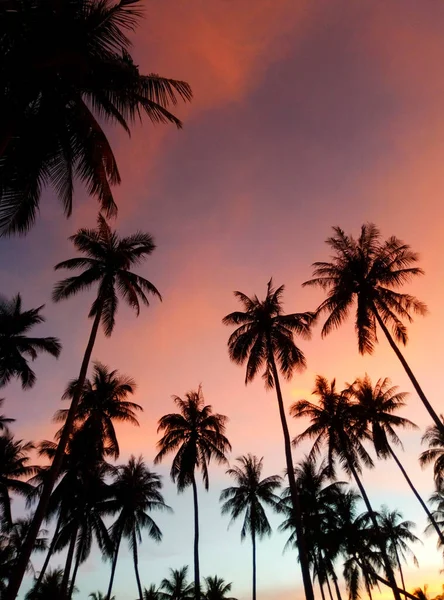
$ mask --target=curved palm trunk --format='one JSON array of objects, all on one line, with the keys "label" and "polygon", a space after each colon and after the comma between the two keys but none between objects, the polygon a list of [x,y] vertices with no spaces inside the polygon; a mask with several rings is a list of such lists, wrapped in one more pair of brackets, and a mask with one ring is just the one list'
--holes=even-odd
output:
[{"label": "curved palm trunk", "polygon": [[433,526],[438,535],[440,540],[443,545],[444,543],[444,535],[435,519],[424,501],[414,486],[403,466],[394,451],[391,446],[387,446],[392,457],[401,471],[413,493],[421,505],[428,517],[430,522]]},{"label": "curved palm trunk", "polygon": [[268,339],[268,348],[269,360],[271,365],[276,391],[282,428],[283,432],[287,471],[291,497],[294,512],[298,550],[306,600],[314,600],[314,596],[312,583],[310,575],[310,567],[305,537],[303,532],[302,515],[295,477],[291,449],[291,443],[278,374],[270,342]]},{"label": "curved palm trunk", "polygon": [[346,451],[347,461],[348,465],[358,487],[365,504],[373,525],[377,542],[380,550],[389,584],[392,589],[395,600],[401,600],[398,586],[397,586],[393,571],[387,554],[385,546],[381,537],[380,530],[377,522],[376,517],[366,492],[352,461]]},{"label": "curved palm trunk", "polygon": [[[403,589],[397,588],[398,594],[403,595],[411,600],[418,600],[418,598],[412,594]],[[390,582],[385,579],[378,574],[378,573],[374,572],[373,574],[376,579],[385,585],[389,587],[391,587],[391,586]]]},{"label": "curved palm trunk", "polygon": [[[402,587],[404,590],[406,589],[403,572],[401,562],[399,556],[399,554],[396,548],[396,540],[394,544],[394,545],[396,560],[400,576],[402,585]],[[393,539],[392,542],[393,544]]]},{"label": "curved palm trunk", "polygon": [[83,535],[80,540],[80,543],[77,550],[75,563],[68,594],[68,600],[71,600],[73,593],[78,570],[80,565],[82,553],[83,552],[84,540]]},{"label": "curved palm trunk", "polygon": [[71,537],[64,570],[61,588],[61,596],[62,600],[67,600],[69,596],[68,595],[68,589],[71,569],[74,556],[76,543],[77,539],[78,525],[76,525]]},{"label": "curved palm trunk", "polygon": [[49,500],[54,486],[61,469],[63,458],[69,438],[73,428],[75,415],[84,383],[86,378],[88,368],[98,331],[103,307],[103,300],[99,305],[93,324],[78,378],[78,385],[70,406],[67,417],[47,479],[45,483],[35,512],[15,567],[11,575],[10,582],[4,596],[4,600],[15,600],[25,573],[39,531],[46,512]]},{"label": "curved palm trunk", "polygon": [[39,589],[49,563],[56,546],[57,540],[61,525],[61,514],[59,516],[56,527],[50,546],[46,555],[45,560],[39,574],[39,576],[34,587],[35,593]]},{"label": "curved palm trunk", "polygon": [[132,539],[133,547],[133,559],[136,578],[139,595],[139,600],[143,600],[143,593],[140,578],[138,567],[138,560],[137,541],[135,533],[135,531],[133,531],[132,535],[133,541]]},{"label": "curved palm trunk", "polygon": [[252,528],[252,600],[256,600],[256,537],[254,528]]},{"label": "curved palm trunk", "polygon": [[404,357],[398,347],[380,316],[375,306],[373,310],[378,323],[383,331],[391,347],[397,356],[411,381],[415,389],[426,409],[440,431],[444,434],[444,423],[441,421],[428,400]]},{"label": "curved palm trunk", "polygon": [[197,488],[195,478],[193,472],[192,482],[193,492],[194,514],[194,573],[195,595],[195,600],[200,600],[200,578],[199,555],[199,522],[198,503]]},{"label": "curved palm trunk", "polygon": [[106,600],[110,600],[111,596],[117,562],[119,549],[123,533],[123,527],[120,532],[117,540],[113,558],[111,572],[109,585],[106,597]]}]

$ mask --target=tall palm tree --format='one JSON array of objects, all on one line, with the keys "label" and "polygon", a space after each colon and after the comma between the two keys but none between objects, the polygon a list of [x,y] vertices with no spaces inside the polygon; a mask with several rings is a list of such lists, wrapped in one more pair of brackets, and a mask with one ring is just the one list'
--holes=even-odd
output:
[{"label": "tall palm tree", "polygon": [[413,534],[412,529],[416,526],[412,521],[402,520],[402,515],[399,510],[390,510],[384,505],[378,514],[378,518],[383,535],[386,540],[388,553],[392,556],[396,563],[401,580],[403,589],[406,589],[401,561],[406,561],[406,554],[412,558],[415,565],[419,566],[416,557],[410,548],[407,542],[414,543],[420,541],[418,537]]},{"label": "tall palm tree", "polygon": [[374,464],[362,442],[370,438],[370,432],[362,426],[357,414],[357,406],[350,401],[350,389],[345,390],[340,393],[336,392],[335,379],[331,384],[323,377],[317,376],[313,394],[317,396],[318,403],[314,404],[306,400],[300,400],[293,404],[290,410],[292,416],[296,418],[305,417],[310,418],[311,422],[307,429],[293,440],[294,445],[307,438],[315,439],[310,455],[314,457],[319,454],[323,446],[327,446],[327,457],[331,475],[334,474],[335,462],[337,458],[348,474],[353,476],[365,504],[372,523],[386,574],[396,600],[401,600],[392,568],[377,521],[376,516],[359,475],[362,471],[361,463],[373,468]]},{"label": "tall palm tree", "polygon": [[306,600],[315,600],[310,575],[308,552],[303,534],[301,511],[294,474],[290,437],[279,378],[278,368],[286,380],[291,379],[294,371],[304,369],[306,364],[304,355],[294,342],[295,333],[308,340],[315,314],[308,312],[304,313],[284,314],[282,300],[284,285],[274,289],[271,278],[267,285],[267,293],[263,302],[255,295],[252,299],[237,290],[234,294],[245,310],[232,312],[223,319],[223,323],[230,326],[234,325],[238,326],[228,340],[229,355],[232,361],[241,365],[247,362],[245,384],[251,382],[262,369],[266,387],[276,389],[279,412],[283,432],[287,472],[296,519],[298,546]]},{"label": "tall palm tree", "polygon": [[[118,459],[120,450],[113,422],[126,422],[138,426],[139,424],[135,412],[144,410],[141,406],[127,400],[128,396],[136,391],[136,384],[134,380],[124,375],[120,375],[116,369],[112,371],[106,366],[96,361],[94,365],[92,379],[86,378],[75,416],[75,426],[90,431],[92,437],[98,440],[103,447],[97,450],[103,454],[106,446],[108,456]],[[69,384],[62,399],[73,399],[78,384],[77,380],[73,380]],[[55,416],[55,420],[65,422],[68,414],[68,409],[60,409]]]},{"label": "tall palm tree", "polygon": [[[8,432],[8,424],[9,424],[16,421],[12,418],[8,418],[4,415],[0,414],[0,432]],[[1,408],[3,404],[5,399],[4,398],[0,398],[0,408]]]},{"label": "tall palm tree", "polygon": [[256,600],[256,540],[271,534],[271,527],[264,508],[264,504],[276,509],[280,499],[274,492],[280,487],[282,479],[279,475],[271,476],[261,480],[263,465],[263,456],[260,460],[255,455],[247,454],[236,459],[239,464],[227,470],[227,474],[235,480],[236,485],[224,489],[220,495],[220,501],[223,502],[221,510],[222,514],[231,514],[230,524],[238,518],[244,516],[240,539],[244,540],[247,534],[251,535],[252,545],[253,572],[252,587],[252,599]]},{"label": "tall palm tree", "polygon": [[13,378],[20,379],[23,389],[29,389],[35,384],[36,378],[35,374],[29,365],[29,361],[33,361],[42,353],[47,353],[57,358],[61,350],[61,345],[56,337],[29,337],[30,331],[37,325],[46,321],[41,312],[45,305],[33,309],[23,310],[21,296],[18,294],[10,300],[0,297],[0,387],[4,386]]},{"label": "tall palm tree", "polygon": [[422,467],[432,463],[434,468],[434,475],[436,486],[439,487],[444,480],[444,415],[439,415],[443,424],[443,428],[439,428],[435,425],[428,426],[421,441],[428,444],[429,448],[421,454],[419,460]]},{"label": "tall palm tree", "polygon": [[231,446],[225,434],[227,417],[217,413],[213,413],[211,405],[205,405],[201,385],[198,390],[188,392],[183,400],[177,396],[172,397],[180,412],[164,415],[159,421],[157,431],[164,434],[157,444],[158,452],[154,460],[155,464],[160,463],[169,453],[175,453],[170,473],[172,481],[176,483],[179,493],[184,491],[187,487],[192,486],[194,507],[194,570],[195,600],[200,600],[199,538],[199,521],[197,488],[195,473],[196,469],[201,470],[203,482],[207,491],[209,487],[209,477],[208,468],[212,457],[219,465],[227,462],[226,453],[231,450]]},{"label": "tall palm tree", "polygon": [[356,305],[355,327],[358,337],[358,347],[361,354],[372,353],[377,342],[377,324],[378,324],[401,363],[428,412],[438,428],[444,428],[436,413],[428,400],[399,348],[398,343],[406,345],[408,340],[407,328],[402,320],[413,322],[412,313],[423,315],[428,311],[426,305],[413,296],[395,290],[416,276],[423,274],[423,270],[415,266],[419,256],[411,250],[410,246],[394,236],[382,242],[380,231],[373,223],[363,224],[358,240],[345,233],[340,227],[333,227],[334,235],[327,239],[327,243],[334,252],[331,262],[317,262],[313,264],[315,277],[302,285],[318,286],[327,291],[328,295],[318,308],[319,313],[325,312],[329,314],[322,328],[323,337],[340,326],[346,319],[355,301]]},{"label": "tall palm tree", "polygon": [[170,569],[170,579],[165,578],[161,581],[160,588],[162,590],[161,595],[161,600],[195,600],[195,590],[193,584],[189,584],[187,580],[188,568],[189,567],[185,566],[180,569]]},{"label": "tall palm tree", "polygon": [[28,536],[23,546],[22,555],[14,572],[6,600],[14,600],[18,592],[35,539],[44,517],[51,493],[61,467],[65,450],[75,422],[75,417],[85,381],[90,360],[100,323],[104,326],[104,334],[109,337],[113,331],[118,303],[117,290],[138,316],[140,309],[140,302],[149,306],[148,294],[162,298],[153,284],[130,270],[132,266],[139,264],[156,249],[152,237],[148,234],[141,232],[122,238],[110,228],[103,216],[99,215],[97,229],[81,229],[70,238],[79,252],[85,255],[64,261],[56,265],[56,270],[63,268],[71,270],[84,269],[80,274],[68,278],[58,283],[53,291],[53,300],[58,301],[68,298],[83,290],[91,287],[94,283],[98,284],[98,293],[88,316],[94,319],[89,339],[82,362],[75,392],[73,396],[66,420],[52,464],[50,472],[45,482]]},{"label": "tall palm tree", "polygon": [[210,576],[204,578],[205,586],[205,590],[203,594],[204,600],[237,600],[234,598],[226,596],[231,591],[232,583],[226,583],[224,579],[217,576]]},{"label": "tall palm tree", "polygon": [[429,509],[414,485],[394,450],[392,444],[402,447],[402,443],[395,430],[396,427],[409,428],[418,428],[412,421],[392,413],[405,406],[406,393],[398,392],[397,386],[392,386],[389,378],[379,379],[374,387],[367,374],[364,378],[359,378],[351,385],[350,390],[359,410],[359,417],[364,425],[370,427],[372,440],[378,458],[386,459],[390,456],[394,460],[431,523],[434,525],[436,531],[442,542],[444,542],[444,536],[434,519]]},{"label": "tall palm tree", "polygon": [[0,438],[0,520],[7,527],[12,526],[13,522],[11,510],[11,502],[10,493],[13,492],[22,496],[26,497],[32,489],[31,484],[22,479],[28,478],[35,474],[37,468],[29,464],[29,453],[34,447],[32,443],[25,443],[21,440],[14,439],[13,435],[9,433],[4,433]]},{"label": "tall palm tree", "polygon": [[0,231],[4,233],[27,232],[34,222],[38,211],[42,189],[52,184],[67,216],[72,212],[75,179],[85,184],[89,195],[97,196],[102,210],[110,215],[117,212],[110,186],[120,183],[120,176],[115,157],[102,127],[104,122],[120,125],[129,135],[131,125],[145,113],[153,123],[172,123],[181,128],[181,121],[169,111],[179,100],[190,101],[193,94],[187,83],[150,74],[142,75],[131,57],[132,44],[128,36],[138,25],[143,14],[140,0],[93,1],[83,0],[64,3],[42,0],[9,0],[0,4],[0,50],[3,58],[0,71],[3,84],[0,96],[0,109],[9,119],[0,127]]},{"label": "tall palm tree", "polygon": [[165,504],[161,491],[162,485],[160,476],[148,469],[141,456],[137,459],[132,455],[127,464],[117,467],[117,473],[112,486],[111,493],[112,497],[106,508],[107,512],[118,515],[110,530],[110,534],[114,544],[114,553],[112,559],[112,570],[106,600],[110,600],[120,545],[123,537],[128,538],[130,547],[133,553],[133,559],[139,597],[143,596],[138,567],[138,543],[142,541],[141,534],[142,529],[147,529],[149,536],[157,542],[161,542],[162,534],[159,528],[149,513],[154,510],[172,510]]}]

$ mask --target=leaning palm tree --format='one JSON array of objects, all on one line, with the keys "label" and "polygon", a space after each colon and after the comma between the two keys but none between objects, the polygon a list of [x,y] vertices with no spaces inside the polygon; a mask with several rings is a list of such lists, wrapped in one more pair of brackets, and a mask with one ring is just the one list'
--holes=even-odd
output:
[{"label": "leaning palm tree", "polygon": [[41,314],[44,305],[34,309],[23,310],[21,297],[19,293],[10,300],[0,297],[0,387],[4,386],[13,378],[19,378],[23,389],[30,389],[35,383],[36,377],[34,372],[29,365],[29,361],[33,361],[42,353],[47,353],[57,358],[61,350],[61,345],[56,337],[32,337],[28,335],[35,326],[46,321]]},{"label": "leaning palm tree", "polygon": [[162,538],[162,534],[158,526],[148,513],[154,510],[172,510],[165,504],[161,491],[162,485],[160,476],[149,470],[143,461],[143,457],[136,458],[131,456],[128,463],[119,467],[111,489],[111,499],[105,508],[108,513],[119,513],[110,530],[110,534],[114,544],[114,553],[112,559],[112,570],[106,600],[110,600],[119,550],[122,538],[126,537],[132,550],[135,573],[139,595],[139,599],[143,597],[138,565],[138,544],[142,541],[141,533],[142,529],[147,529],[149,537],[159,543]]},{"label": "leaning palm tree", "polygon": [[153,123],[172,123],[181,128],[181,121],[169,111],[179,100],[190,101],[193,94],[188,83],[162,77],[156,74],[142,75],[131,57],[132,44],[128,36],[139,24],[143,13],[140,0],[82,0],[64,3],[50,2],[43,0],[9,0],[0,4],[0,47],[2,58],[0,73],[3,84],[0,94],[0,111],[9,117],[0,129],[0,234],[23,233],[29,230],[37,217],[42,189],[50,184],[54,189],[67,216],[72,213],[75,179],[84,183],[89,194],[98,198],[101,208],[110,215],[116,212],[111,186],[120,183],[120,175],[112,149],[103,128],[103,121],[118,125],[129,134],[131,125],[145,113]]},{"label": "leaning palm tree", "polygon": [[322,329],[323,337],[341,325],[347,317],[355,301],[356,303],[355,329],[358,336],[358,347],[361,354],[372,353],[377,342],[377,324],[378,324],[401,363],[428,412],[438,428],[444,428],[436,413],[424,393],[397,344],[406,345],[408,340],[407,328],[402,320],[412,322],[412,313],[423,315],[427,312],[426,305],[413,296],[395,290],[416,276],[423,274],[423,270],[415,266],[419,256],[411,250],[410,246],[394,236],[381,242],[381,234],[374,224],[369,223],[361,226],[361,233],[358,239],[345,234],[341,228],[333,227],[334,235],[326,240],[334,253],[330,262],[317,262],[313,264],[315,277],[302,285],[318,286],[327,291],[328,295],[318,308],[318,313],[329,313]]},{"label": "leaning palm tree", "polygon": [[224,489],[220,495],[220,501],[223,502],[221,510],[222,514],[231,514],[231,523],[240,517],[244,517],[241,533],[241,540],[245,539],[247,534],[251,535],[252,547],[252,599],[256,600],[256,540],[271,534],[271,527],[264,509],[264,504],[276,509],[281,499],[274,493],[280,486],[282,480],[280,476],[271,476],[261,480],[263,464],[263,458],[259,459],[255,455],[247,454],[236,459],[239,464],[227,470],[227,474],[235,480],[236,485]]},{"label": "leaning palm tree", "polygon": [[[143,410],[141,406],[127,400],[128,396],[136,391],[136,383],[132,378],[119,374],[117,370],[112,370],[98,362],[94,362],[92,379],[86,379],[81,395],[75,416],[75,426],[89,431],[92,437],[98,440],[101,446],[99,451],[103,456],[106,446],[106,455],[115,458],[119,457],[120,450],[113,422],[126,422],[136,426],[140,425],[135,413]],[[69,384],[62,399],[72,399],[75,395],[78,384],[77,380],[73,380]],[[65,422],[68,414],[68,409],[62,409],[56,412],[54,420]]]},{"label": "leaning palm tree", "polygon": [[209,487],[209,477],[208,468],[212,457],[219,465],[227,462],[226,453],[231,450],[231,446],[225,434],[227,417],[221,414],[213,413],[211,405],[205,405],[201,385],[198,390],[188,392],[183,399],[173,395],[173,399],[180,412],[165,415],[159,420],[158,431],[165,433],[157,443],[158,453],[154,460],[155,464],[159,463],[169,454],[175,452],[170,473],[172,481],[176,483],[179,493],[184,491],[187,487],[192,486],[194,507],[194,580],[196,600],[200,599],[199,539],[199,522],[197,489],[195,473],[196,469],[201,470],[203,482],[207,491]]},{"label": "leaning palm tree", "polygon": [[160,587],[162,600],[195,600],[195,592],[193,584],[189,584],[187,580],[188,568],[189,567],[185,566],[180,569],[170,569],[170,579],[164,578],[161,582]]},{"label": "leaning palm tree", "polygon": [[150,294],[162,298],[155,286],[146,279],[132,272],[131,267],[139,264],[156,249],[152,237],[141,232],[122,238],[112,230],[102,215],[99,215],[97,229],[81,229],[70,238],[79,252],[85,256],[69,259],[56,265],[55,269],[84,270],[79,274],[68,278],[58,283],[53,291],[53,300],[59,301],[73,296],[94,284],[98,284],[98,292],[88,316],[94,319],[89,339],[82,362],[76,387],[49,474],[46,480],[35,512],[32,526],[23,547],[22,554],[12,578],[8,600],[14,600],[18,592],[33,545],[35,538],[43,520],[51,493],[61,467],[65,450],[74,425],[77,410],[84,386],[91,356],[100,324],[102,323],[105,335],[109,338],[113,331],[118,303],[117,290],[138,316],[140,309],[140,301],[148,307]]},{"label": "leaning palm tree", "polygon": [[252,299],[238,291],[233,293],[243,306],[244,310],[231,313],[222,320],[225,325],[237,325],[237,329],[232,333],[228,341],[229,356],[238,365],[247,362],[245,384],[251,382],[262,370],[266,388],[276,388],[279,412],[284,438],[287,472],[296,519],[298,546],[306,600],[315,600],[310,576],[309,559],[303,532],[300,506],[295,479],[291,448],[291,443],[280,384],[278,368],[286,380],[291,379],[294,371],[304,369],[306,364],[303,352],[295,344],[294,339],[295,333],[306,339],[310,338],[310,331],[315,315],[309,312],[304,313],[284,314],[282,303],[284,286],[274,289],[271,278],[267,286],[267,293],[263,302],[255,295]]},{"label": "leaning palm tree", "polygon": [[402,448],[402,443],[395,430],[397,427],[418,429],[412,421],[392,413],[404,407],[407,393],[399,392],[397,386],[392,386],[388,378],[381,379],[373,386],[370,378],[367,374],[364,378],[358,378],[350,387],[350,391],[356,403],[359,414],[359,418],[365,427],[370,426],[372,442],[378,458],[386,459],[390,456],[394,460],[428,518],[433,525],[440,539],[444,544],[444,536],[425,502],[414,485],[394,450],[393,444]]},{"label": "leaning palm tree", "polygon": [[443,424],[443,428],[439,428],[435,425],[428,426],[421,441],[428,444],[429,448],[421,454],[419,460],[422,467],[423,467],[433,462],[434,473],[434,477],[436,485],[439,488],[444,480],[444,415],[439,415]]},{"label": "leaning palm tree", "polygon": [[363,441],[371,439],[370,431],[363,426],[359,418],[358,406],[350,400],[350,388],[338,393],[336,389],[335,379],[330,383],[323,377],[317,376],[313,394],[317,396],[318,403],[312,403],[307,400],[300,400],[293,404],[290,410],[294,418],[308,417],[311,422],[307,429],[296,437],[293,441],[295,445],[308,438],[315,440],[309,456],[315,458],[326,445],[328,465],[332,476],[335,472],[335,461],[339,460],[348,475],[352,476],[357,485],[368,512],[369,517],[373,526],[376,542],[379,549],[387,578],[396,600],[400,600],[400,597],[391,562],[387,553],[384,541],[380,531],[376,516],[360,477],[362,470],[361,462],[370,468],[374,466],[373,461],[364,446]]},{"label": "leaning palm tree", "polygon": [[205,591],[203,592],[203,596],[204,600],[237,600],[234,598],[226,596],[231,591],[232,583],[226,583],[224,579],[217,576],[210,576],[204,578],[205,586]]},{"label": "leaning palm tree", "polygon": [[35,474],[37,468],[29,464],[29,453],[34,447],[32,443],[23,443],[23,441],[14,439],[13,434],[7,433],[0,436],[0,521],[8,528],[12,526],[13,522],[11,510],[11,501],[10,492],[26,497],[32,489],[31,484],[22,479],[28,478]]}]

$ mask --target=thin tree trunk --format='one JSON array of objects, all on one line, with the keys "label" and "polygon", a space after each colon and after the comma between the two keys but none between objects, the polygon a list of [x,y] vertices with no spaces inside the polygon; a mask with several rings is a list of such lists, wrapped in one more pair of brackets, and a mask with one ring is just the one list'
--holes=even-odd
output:
[{"label": "thin tree trunk", "polygon": [[139,600],[143,600],[143,593],[140,578],[138,567],[138,560],[137,541],[135,533],[135,531],[134,530],[132,534],[133,540],[133,556],[134,566],[137,584],[138,589],[139,593]]},{"label": "thin tree trunk", "polygon": [[396,548],[396,542],[395,544],[393,538],[392,540],[392,544],[394,545],[394,549],[397,563],[402,585],[402,587],[405,591],[406,588],[403,573],[402,567],[398,552]]},{"label": "thin tree trunk", "polygon": [[325,579],[327,587],[329,594],[330,600],[333,600],[333,597],[331,588],[330,583],[328,577],[328,575],[325,571]]},{"label": "thin tree trunk", "polygon": [[394,451],[390,445],[389,448],[389,452],[404,476],[410,488],[417,499],[421,505],[428,517],[430,522],[433,526],[437,533],[442,544],[444,545],[444,535],[435,519],[424,501],[414,486],[403,466]]},{"label": "thin tree trunk", "polygon": [[256,582],[257,584],[256,575],[256,537],[254,528],[252,528],[252,600],[256,600]]},{"label": "thin tree trunk", "polygon": [[119,533],[113,558],[111,572],[109,585],[106,597],[106,600],[110,600],[111,596],[116,567],[117,565],[118,554],[121,541],[123,532],[123,526]]},{"label": "thin tree trunk", "polygon": [[11,574],[10,582],[4,596],[4,600],[15,600],[17,595],[33,550],[36,539],[46,512],[50,497],[61,468],[66,447],[73,428],[77,408],[85,381],[90,360],[99,328],[103,305],[103,300],[98,307],[82,363],[78,379],[78,384],[74,394],[52,464],[49,471],[35,512],[15,567]]},{"label": "thin tree trunk", "polygon": [[83,550],[84,542],[83,535],[80,540],[80,543],[77,550],[75,563],[68,594],[68,600],[71,600],[73,593],[76,579],[79,566],[80,566],[81,558]]},{"label": "thin tree trunk", "polygon": [[[400,600],[399,590],[394,575],[386,550],[385,546],[381,538],[380,530],[377,522],[376,517],[364,487],[359,477],[352,460],[347,454],[347,462],[366,506],[375,531],[376,540],[380,549],[385,569],[389,584],[393,591],[394,596],[396,600]],[[343,448],[346,448],[345,444]]]},{"label": "thin tree trunk", "polygon": [[374,314],[390,345],[400,361],[425,407],[431,417],[440,431],[444,434],[444,425],[428,400],[408,364],[391,335],[385,324],[379,314],[375,306],[373,309]]},{"label": "thin tree trunk", "polygon": [[318,577],[318,583],[322,600],[326,600],[322,581],[321,572],[318,560],[316,559],[316,555],[314,554],[313,560],[314,564],[313,581],[315,580],[315,573],[317,573]]},{"label": "thin tree trunk", "polygon": [[66,559],[62,582],[61,589],[61,596],[63,600],[68,600],[68,589],[71,569],[74,556],[78,530],[78,525],[77,523],[72,534]]},{"label": "thin tree trunk", "polygon": [[192,482],[193,492],[194,514],[194,572],[195,594],[195,599],[200,600],[200,579],[199,556],[199,522],[198,501],[196,481],[195,480],[194,473],[193,471]]},{"label": "thin tree trunk", "polygon": [[[403,595],[411,600],[418,600],[418,598],[412,594],[403,589],[397,588],[398,593],[402,595]],[[377,572],[372,572],[372,575],[379,581],[388,587],[392,587],[389,581],[380,576]]]},{"label": "thin tree trunk", "polygon": [[48,566],[52,555],[54,552],[57,540],[61,525],[61,515],[59,515],[55,531],[43,565],[40,571],[39,576],[33,589],[34,589],[35,593],[39,588]]},{"label": "thin tree trunk", "polygon": [[333,582],[334,584],[337,597],[337,600],[342,600],[342,598],[339,587],[338,583],[338,579],[336,574],[333,569],[332,576]]},{"label": "thin tree trunk", "polygon": [[272,370],[275,385],[282,428],[283,430],[287,472],[295,519],[297,542],[299,553],[299,558],[306,600],[314,600],[313,588],[310,573],[310,565],[306,546],[306,542],[303,530],[302,515],[294,472],[291,448],[291,443],[279,379],[270,340],[268,340],[268,352]]}]

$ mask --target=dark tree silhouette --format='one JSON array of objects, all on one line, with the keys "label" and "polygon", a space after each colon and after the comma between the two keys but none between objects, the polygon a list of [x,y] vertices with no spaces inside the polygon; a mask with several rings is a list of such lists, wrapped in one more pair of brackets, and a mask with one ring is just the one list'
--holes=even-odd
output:
[{"label": "dark tree silhouette", "polygon": [[156,445],[159,451],[154,460],[155,464],[159,463],[169,454],[175,452],[170,474],[172,481],[176,483],[179,492],[183,492],[187,487],[192,486],[194,506],[194,572],[195,600],[200,600],[199,537],[199,520],[197,488],[195,474],[196,469],[201,470],[204,486],[207,491],[209,487],[209,478],[208,467],[212,458],[221,465],[227,462],[226,452],[231,450],[231,446],[225,435],[226,416],[212,412],[212,405],[205,405],[201,385],[197,391],[188,392],[183,400],[177,396],[172,397],[180,412],[164,415],[159,421],[158,432],[164,432],[163,436]]},{"label": "dark tree silhouette", "polygon": [[178,570],[170,569],[170,579],[166,578],[163,579],[160,586],[161,591],[161,600],[195,600],[195,592],[193,584],[189,584],[187,580],[188,568],[189,567],[185,566]]},{"label": "dark tree silhouette", "polygon": [[234,598],[226,596],[231,591],[232,583],[226,583],[224,579],[217,576],[210,576],[204,578],[205,585],[205,589],[203,595],[204,600],[237,600]]},{"label": "dark tree silhouette", "polygon": [[[0,414],[0,432],[8,432],[8,425],[11,423],[15,422],[15,418],[9,418],[2,414]],[[0,398],[0,408],[2,407],[5,399],[4,398]]]},{"label": "dark tree silhouette", "polygon": [[0,521],[8,528],[12,526],[13,522],[11,511],[11,501],[10,492],[26,497],[32,489],[31,484],[22,479],[29,478],[36,473],[36,467],[29,465],[29,453],[34,447],[32,443],[23,443],[23,441],[14,439],[13,435],[9,433],[4,433],[0,438]]},{"label": "dark tree silhouette", "polygon": [[439,489],[444,481],[444,418],[441,414],[441,420],[443,424],[443,427],[439,428],[436,425],[432,425],[427,428],[422,438],[422,443],[427,443],[429,447],[426,451],[422,452],[419,459],[422,467],[427,465],[433,463],[435,484]]},{"label": "dark tree silhouette", "polygon": [[81,274],[67,278],[56,285],[53,294],[53,300],[58,301],[71,297],[97,283],[98,293],[88,316],[94,320],[77,381],[78,386],[73,396],[71,403],[50,471],[44,485],[29,533],[24,543],[22,553],[12,577],[5,600],[15,600],[17,595],[36,536],[43,520],[51,493],[61,467],[65,450],[74,425],[75,417],[86,379],[87,371],[100,323],[102,323],[106,337],[110,336],[113,330],[118,303],[117,290],[126,302],[139,315],[140,302],[149,306],[148,294],[162,298],[153,284],[146,279],[134,273],[129,269],[139,264],[152,253],[155,247],[152,237],[148,234],[139,232],[130,236],[121,238],[116,232],[111,230],[103,216],[99,215],[97,229],[81,229],[70,238],[77,250],[85,255],[64,261],[56,265],[56,269],[65,268],[71,270],[84,269]]},{"label": "dark tree silhouette", "polygon": [[101,208],[110,216],[117,211],[110,186],[120,183],[120,175],[112,149],[102,127],[103,123],[118,124],[129,134],[131,125],[145,113],[153,123],[172,123],[181,128],[181,121],[169,111],[179,100],[190,101],[192,96],[191,87],[185,82],[161,77],[156,74],[142,75],[132,58],[129,35],[138,25],[143,14],[141,0],[83,0],[67,2],[40,0],[9,0],[0,4],[0,49],[3,58],[0,67],[2,86],[0,97],[1,113],[7,116],[0,128],[0,234],[26,233],[33,224],[38,212],[42,190],[48,185],[53,186],[67,216],[72,212],[75,180],[80,180],[86,187],[88,194],[97,197]]},{"label": "dark tree silhouette", "polygon": [[34,361],[40,354],[45,352],[57,358],[61,350],[61,345],[57,338],[53,337],[36,338],[28,335],[35,326],[46,321],[41,314],[44,305],[37,308],[24,311],[22,307],[22,300],[19,293],[10,300],[0,297],[0,387],[4,386],[13,378],[20,379],[23,389],[29,389],[35,384],[36,378],[35,374],[29,365],[29,361]]},{"label": "dark tree silhouette", "polygon": [[252,576],[252,599],[256,600],[256,540],[271,534],[271,527],[264,508],[264,504],[276,509],[280,499],[274,492],[280,487],[282,479],[280,476],[271,476],[261,480],[263,465],[263,458],[259,459],[253,455],[249,454],[236,459],[239,464],[227,470],[227,474],[235,480],[236,485],[225,489],[221,492],[220,499],[223,503],[221,508],[222,514],[230,514],[232,522],[243,516],[243,522],[241,533],[242,541],[249,533],[252,541],[252,563],[253,567]]},{"label": "dark tree silhouette", "polygon": [[231,313],[223,319],[223,324],[237,327],[228,340],[229,355],[232,361],[241,365],[247,362],[245,383],[249,384],[262,369],[266,387],[276,389],[279,412],[283,432],[287,471],[296,521],[299,555],[306,600],[315,600],[310,576],[309,559],[303,532],[301,510],[295,481],[290,438],[278,373],[278,368],[286,380],[291,379],[294,371],[304,369],[306,364],[303,352],[295,345],[294,338],[295,333],[306,339],[310,338],[310,329],[314,319],[314,314],[309,312],[284,315],[282,303],[284,286],[274,289],[271,279],[267,286],[267,293],[263,302],[255,295],[252,299],[239,291],[233,292],[243,306],[244,310]]},{"label": "dark tree silhouette", "polygon": [[355,328],[358,338],[358,347],[361,354],[372,353],[377,342],[377,324],[379,325],[410,379],[421,400],[438,428],[444,428],[436,413],[428,400],[396,343],[406,345],[408,340],[407,328],[402,321],[413,322],[412,313],[423,315],[427,312],[426,305],[413,296],[395,290],[416,276],[424,274],[421,268],[414,266],[418,260],[418,256],[407,244],[393,236],[382,242],[380,232],[374,224],[369,223],[362,226],[358,240],[346,234],[340,227],[333,227],[334,235],[327,239],[327,243],[334,252],[330,262],[317,262],[313,264],[315,277],[302,285],[318,286],[327,291],[328,295],[318,308],[319,313],[325,312],[329,314],[322,328],[322,336],[326,335],[344,323],[355,301],[356,307]]}]

